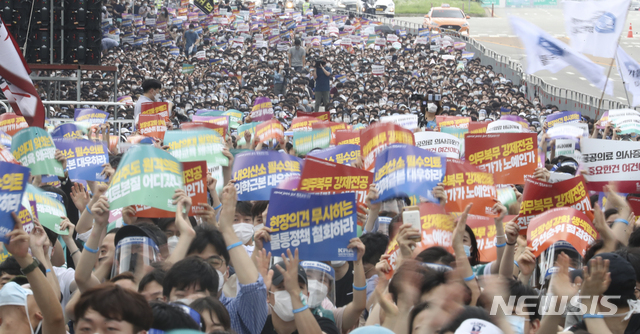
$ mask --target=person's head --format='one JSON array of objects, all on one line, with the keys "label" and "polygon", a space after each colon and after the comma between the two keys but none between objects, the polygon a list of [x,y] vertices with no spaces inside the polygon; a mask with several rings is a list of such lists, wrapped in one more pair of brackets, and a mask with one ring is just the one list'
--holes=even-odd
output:
[{"label": "person's head", "polygon": [[211,296],[217,299],[220,278],[215,269],[207,262],[201,258],[196,256],[190,256],[172,265],[170,270],[166,273],[163,284],[163,296],[170,301],[184,300],[184,299],[192,301],[200,297]]},{"label": "person's head", "polygon": [[[270,289],[267,295],[267,301],[271,309],[273,316],[278,318],[285,322],[290,322],[294,321],[294,317],[290,294],[285,288],[284,281],[284,277],[277,267],[287,270],[285,263],[281,261],[281,262],[274,264],[271,268],[274,272]],[[307,288],[308,280],[305,270],[299,264],[298,269],[298,283],[302,294],[308,296],[308,292]]]},{"label": "person's head", "polygon": [[532,288],[515,279],[509,279],[509,295],[515,297],[515,299],[518,304],[514,306],[511,315],[506,316],[507,320],[511,325],[514,330],[515,334],[535,334],[540,327],[541,315],[539,312],[539,305],[540,301],[537,292]]},{"label": "person's head", "polygon": [[146,95],[151,96],[155,96],[160,93],[162,86],[162,85],[160,81],[155,79],[147,79],[142,82],[142,86],[143,92]]},{"label": "person's head", "polygon": [[156,330],[167,332],[179,329],[191,329],[200,331],[201,327],[199,323],[194,320],[190,314],[186,313],[185,307],[181,305],[170,304],[160,301],[155,301],[150,303],[153,314],[153,321],[152,328]]},{"label": "person's head", "polygon": [[137,284],[136,284],[134,275],[130,272],[125,272],[118,275],[117,275],[109,280],[110,283],[113,283],[123,288],[128,289],[132,291],[137,291]]},{"label": "person's head", "polygon": [[159,269],[155,269],[143,277],[138,285],[138,292],[142,294],[148,302],[155,301],[165,301],[163,294],[163,285],[164,279],[166,274],[164,270]]},{"label": "person's head", "polygon": [[434,246],[426,249],[421,252],[416,256],[416,260],[425,263],[437,264],[442,265],[450,266],[455,263],[455,256],[442,247],[438,246]]},{"label": "person's head", "polygon": [[0,332],[9,333],[36,333],[40,327],[43,317],[40,307],[37,304],[31,290],[25,289],[14,282],[7,282],[0,290],[0,319],[11,319],[14,321],[3,321],[0,325]]},{"label": "person's head", "polygon": [[604,214],[606,222],[609,226],[610,228],[616,219],[620,218],[618,210],[615,208],[612,208],[605,210]]},{"label": "person's head", "polygon": [[477,245],[477,241],[474,233],[472,229],[467,225],[465,227],[465,233],[463,239],[463,243],[466,255],[469,259],[470,264],[473,266],[479,263],[479,253]]},{"label": "person's head", "polygon": [[[223,236],[219,230],[208,225],[200,225],[195,228],[196,235],[187,252],[187,255],[196,256],[206,261],[217,271],[223,276],[225,281],[228,277],[228,269],[227,267],[230,259]],[[223,282],[219,284],[222,286]]]},{"label": "person's head", "polygon": [[266,221],[268,210],[269,201],[256,201],[253,205],[251,209],[251,214],[253,221],[253,225],[256,226],[262,226]]},{"label": "person's head", "polygon": [[636,300],[635,292],[636,284],[636,276],[634,268],[626,259],[615,253],[599,253],[588,263],[589,269],[593,264],[593,260],[597,260],[599,258],[609,261],[609,269],[611,280],[609,286],[603,295],[609,297],[608,300],[611,304],[621,307],[628,307],[627,300]]},{"label": "person's head", "polygon": [[150,330],[153,320],[153,314],[151,308],[143,296],[137,293],[121,287],[117,285],[108,283],[97,286],[82,293],[74,309],[75,321],[75,332],[81,334],[104,333],[112,333],[114,328],[118,333],[135,334]]},{"label": "person's head", "polygon": [[375,265],[379,262],[380,258],[385,252],[387,248],[389,242],[389,238],[385,234],[377,232],[379,233],[371,233],[363,234],[360,238],[365,246],[365,253],[362,258],[364,270],[365,270],[365,276],[370,276],[374,275],[375,271]]},{"label": "person's head", "polygon": [[8,256],[0,265],[0,289],[6,284],[13,280],[17,276],[23,275],[20,269],[20,266],[17,261],[13,256]]},{"label": "person's head", "polygon": [[294,42],[294,45],[297,47],[301,46],[301,42],[299,38],[296,38]]},{"label": "person's head", "polygon": [[189,306],[200,314],[205,325],[205,332],[210,333],[214,331],[225,330],[229,330],[231,327],[231,322],[229,313],[222,303],[218,299],[211,297],[205,297],[194,300]]}]

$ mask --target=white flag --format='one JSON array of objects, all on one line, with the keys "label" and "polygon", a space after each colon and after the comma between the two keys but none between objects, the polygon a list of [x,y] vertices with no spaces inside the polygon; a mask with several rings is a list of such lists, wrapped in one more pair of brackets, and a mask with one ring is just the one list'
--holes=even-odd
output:
[{"label": "white flag", "polygon": [[[569,65],[573,66],[580,73],[590,82],[603,91],[608,78],[603,74],[604,68],[594,63],[585,56],[574,50],[564,43],[558,40],[535,25],[525,20],[515,17],[510,17],[510,23],[514,32],[520,39],[525,47],[527,58],[527,74],[532,74],[541,70],[546,70],[555,73]],[[609,82],[606,86],[606,93],[613,96],[613,83],[609,78]]]},{"label": "white flag", "polygon": [[632,103],[631,108],[640,105],[640,65],[621,48],[623,47],[618,47],[616,58],[619,73],[624,82],[627,93],[632,95]]},{"label": "white flag", "polygon": [[563,1],[564,9],[565,26],[571,45],[576,51],[595,56],[609,58],[613,58],[615,54],[619,38],[623,30],[627,14],[631,0],[608,0],[604,1]]}]

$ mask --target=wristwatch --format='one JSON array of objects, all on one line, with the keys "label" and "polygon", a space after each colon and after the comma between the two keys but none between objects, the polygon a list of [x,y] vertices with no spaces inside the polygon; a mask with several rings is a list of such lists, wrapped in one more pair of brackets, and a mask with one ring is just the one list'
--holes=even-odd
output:
[{"label": "wristwatch", "polygon": [[27,267],[23,268],[20,269],[23,274],[26,275],[30,273],[34,270],[39,267],[40,263],[36,258],[33,258],[33,262],[29,265]]}]

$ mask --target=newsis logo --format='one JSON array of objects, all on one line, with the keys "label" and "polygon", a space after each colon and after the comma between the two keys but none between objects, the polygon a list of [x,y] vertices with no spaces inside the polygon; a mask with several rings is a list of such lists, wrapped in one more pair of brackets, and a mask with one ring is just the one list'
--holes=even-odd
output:
[{"label": "newsis logo", "polygon": [[[560,298],[557,296],[522,296],[516,300],[516,296],[510,296],[508,300],[504,300],[501,296],[495,296],[492,305],[490,312],[491,315],[496,315],[499,307],[505,315],[534,315],[533,309],[536,305],[536,299],[540,297],[540,302],[538,308],[538,314],[545,315],[573,315],[596,314],[607,316],[615,315],[617,311],[617,306],[609,302],[609,299],[617,299],[621,296],[604,296],[599,299],[602,312],[598,312],[598,299],[587,296],[574,296],[570,298],[565,296]],[[568,305],[579,308],[578,310],[564,313]]]},{"label": "newsis logo", "polygon": [[341,257],[350,257],[354,255],[355,254],[353,250],[346,248],[338,248],[338,256]]}]

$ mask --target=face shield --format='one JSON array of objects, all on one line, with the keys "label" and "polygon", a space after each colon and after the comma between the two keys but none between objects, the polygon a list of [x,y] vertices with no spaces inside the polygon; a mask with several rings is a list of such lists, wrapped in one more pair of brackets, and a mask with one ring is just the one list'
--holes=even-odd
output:
[{"label": "face shield", "polygon": [[305,270],[308,280],[308,285],[307,285],[309,294],[308,303],[309,307],[315,308],[321,305],[325,299],[328,299],[332,305],[335,305],[335,270],[330,266],[321,262],[311,261],[304,261],[299,264]]},{"label": "face shield", "polygon": [[112,269],[112,277],[125,272],[131,272],[135,275],[142,272],[147,267],[158,260],[159,249],[155,243],[149,237],[135,236],[127,237],[119,241],[116,247],[115,260]]}]

